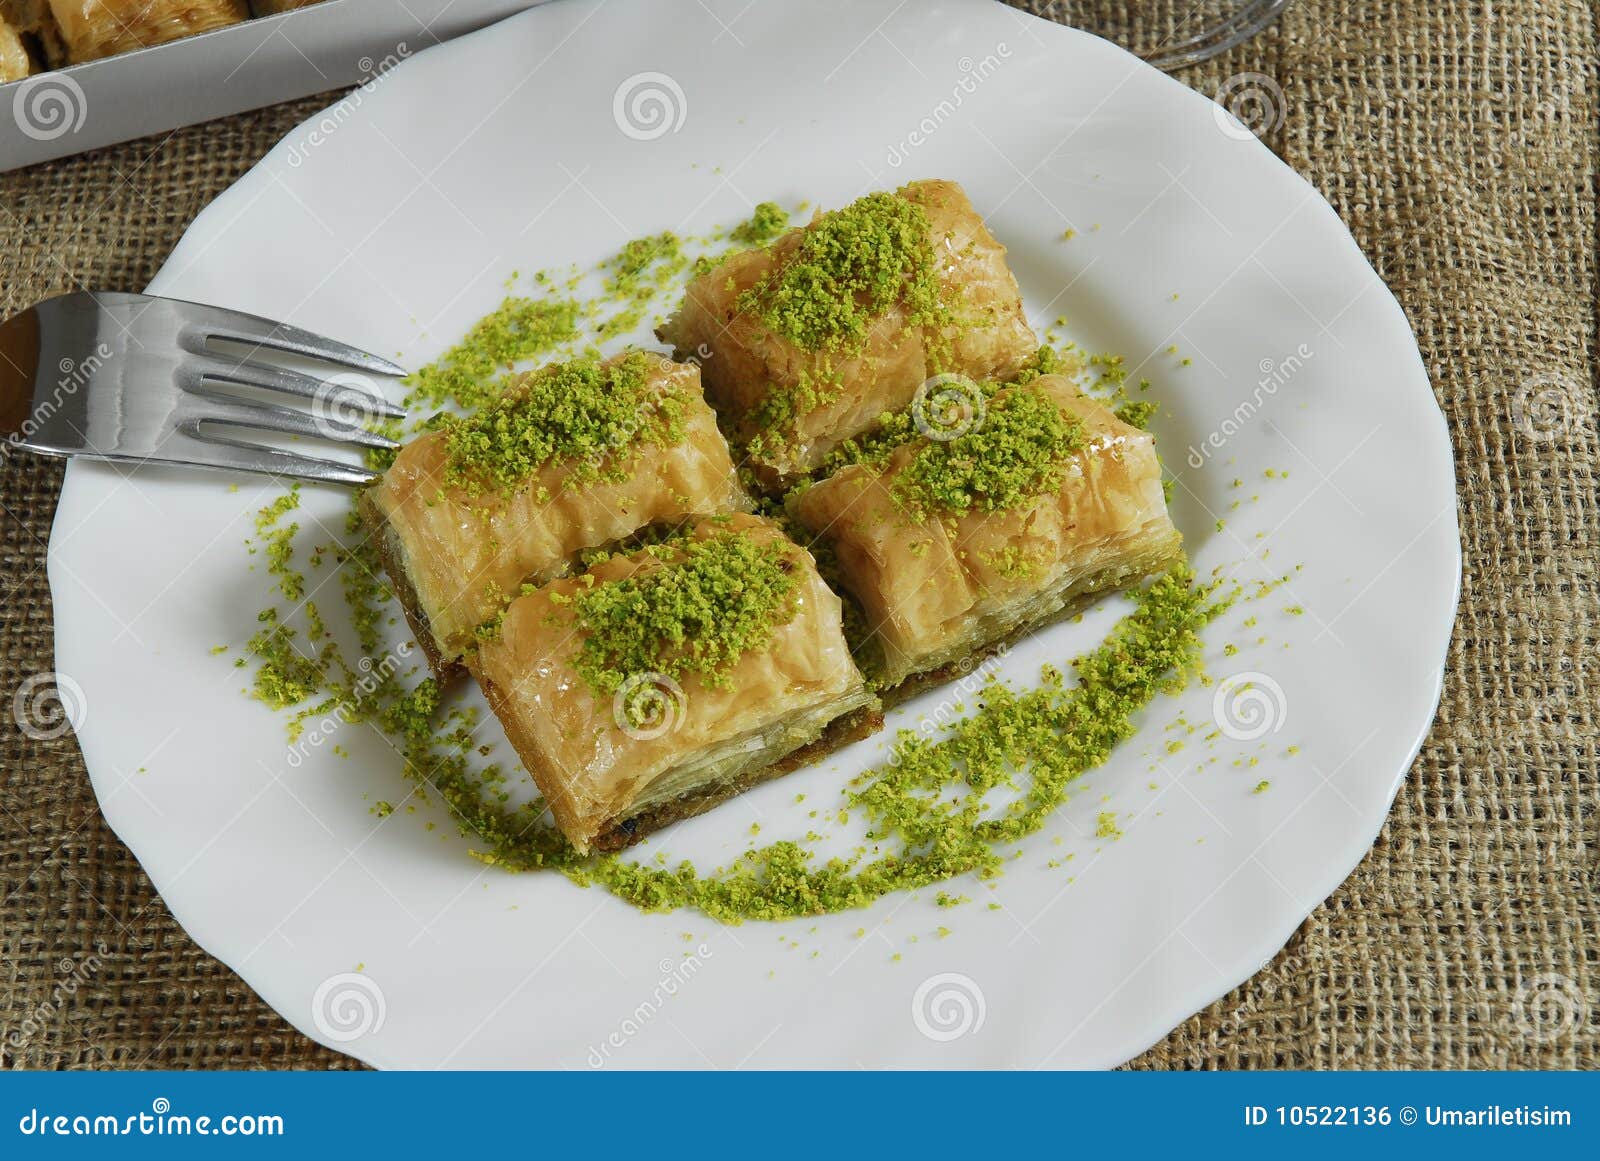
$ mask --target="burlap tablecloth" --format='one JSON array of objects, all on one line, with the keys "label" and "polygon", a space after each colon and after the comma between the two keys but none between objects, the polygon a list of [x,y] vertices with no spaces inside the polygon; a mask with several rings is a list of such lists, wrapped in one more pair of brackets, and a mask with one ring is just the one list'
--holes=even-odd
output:
[{"label": "burlap tablecloth", "polygon": [[[1456,448],[1466,578],[1438,719],[1373,851],[1264,970],[1134,1062],[1137,1067],[1595,1067],[1600,1061],[1600,787],[1596,758],[1600,438],[1595,429],[1597,10],[1582,0],[1433,0],[1297,0],[1276,29],[1183,78],[1207,94],[1243,71],[1267,76],[1284,92],[1283,121],[1266,140],[1330,199],[1410,316]],[[133,858],[102,821],[72,737],[43,743],[22,735],[5,713],[1,734],[0,1062],[19,1067],[343,1067],[351,1062],[304,1039],[179,928]],[[313,99],[0,177],[0,313],[76,287],[142,289],[196,213],[323,100]],[[44,562],[61,469],[21,455],[0,471],[0,696],[52,665],[51,607]],[[1182,29],[1193,4],[1096,2],[1029,6],[1128,43],[1151,44]]]}]

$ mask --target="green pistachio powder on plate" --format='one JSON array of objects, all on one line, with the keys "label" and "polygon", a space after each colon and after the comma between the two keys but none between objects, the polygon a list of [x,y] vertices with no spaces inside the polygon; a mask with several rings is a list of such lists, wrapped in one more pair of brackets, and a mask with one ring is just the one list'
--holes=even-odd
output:
[{"label": "green pistachio powder on plate", "polygon": [[[1096,650],[1043,671],[1038,686],[1021,691],[991,679],[972,699],[977,705],[937,735],[901,730],[885,764],[852,780],[826,821],[864,823],[866,837],[851,854],[822,857],[823,834],[753,845],[725,867],[699,868],[666,856],[577,855],[549,819],[542,800],[525,800],[526,774],[494,761],[479,707],[442,693],[415,656],[385,644],[400,621],[390,585],[352,505],[344,541],[301,549],[298,486],[260,510],[248,552],[263,556],[277,596],[233,665],[254,671],[248,693],[285,715],[291,743],[304,746],[345,725],[379,730],[402,754],[410,791],[402,805],[441,803],[483,862],[512,871],[552,870],[650,911],[691,908],[724,923],[787,919],[861,908],[892,892],[940,885],[967,874],[991,880],[1067,799],[1070,785],[1134,734],[1140,711],[1200,673],[1200,630],[1237,596],[1180,568],[1132,596],[1133,607]],[[604,293],[585,298],[580,271],[535,274],[533,296],[509,298],[440,359],[410,376],[408,406],[451,406],[476,415],[464,419],[436,416],[466,473],[506,485],[550,457],[590,452],[624,416],[607,411],[591,425],[552,398],[549,430],[535,431],[506,398],[513,365],[562,357],[578,361],[518,390],[577,388],[588,398],[602,375],[589,339],[624,332],[678,294],[687,263],[679,238],[664,234],[632,244],[597,268]],[[660,547],[676,564],[643,579],[595,586],[572,597],[568,607],[593,634],[574,662],[598,695],[615,689],[625,673],[653,670],[717,680],[745,649],[759,648],[786,616],[793,586],[780,548],[728,535]],[[936,452],[907,475],[911,503],[943,508],[1007,504],[1047,486],[1077,434],[1052,407],[1036,412],[1020,390],[991,412],[1000,442],[969,461]],[[826,315],[795,309],[818,296],[762,286],[750,305],[824,345],[851,340],[904,280],[905,269],[876,259],[903,253],[918,216],[867,196],[873,213],[836,216],[839,228],[816,235],[816,257],[857,270],[855,302]],[[314,598],[326,569],[336,572],[358,649],[353,663]],[[710,247],[761,243],[782,232],[788,215],[764,202],[750,222],[701,241]],[[848,445],[830,465],[877,457],[909,438],[905,417],[887,417],[881,432]],[[636,365],[626,359],[611,373],[618,409],[639,404],[628,388]],[[488,448],[512,430],[528,452],[506,459]],[[1055,354],[1047,347],[1027,379],[1052,369]],[[384,817],[396,808],[382,801],[372,809]],[[868,252],[849,252],[866,232]]]}]

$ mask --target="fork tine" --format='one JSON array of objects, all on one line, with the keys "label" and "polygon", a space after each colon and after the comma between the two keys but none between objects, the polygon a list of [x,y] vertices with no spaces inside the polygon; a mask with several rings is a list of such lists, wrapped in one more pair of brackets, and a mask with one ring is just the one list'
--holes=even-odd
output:
[{"label": "fork tine", "polygon": [[303,329],[261,317],[224,308],[183,302],[192,321],[200,327],[205,338],[240,343],[302,355],[338,365],[389,376],[403,377],[407,372],[396,364],[372,354]]},{"label": "fork tine", "polygon": [[1170,72],[1205,61],[1250,39],[1275,21],[1291,0],[1247,0],[1240,7],[1218,23],[1184,39],[1159,45],[1143,58],[1147,63],[1164,71]]},{"label": "fork tine", "polygon": [[322,401],[336,407],[351,405],[367,414],[404,419],[407,411],[375,393],[353,385],[324,380],[290,370],[262,365],[245,360],[235,363],[206,362],[195,365],[194,372],[198,378],[281,392],[303,398]]},{"label": "fork tine", "polygon": [[194,438],[206,438],[197,434],[200,423],[219,423],[380,449],[393,450],[400,446],[396,441],[353,424],[272,404],[238,403],[205,393],[206,402],[179,424],[179,429]]},{"label": "fork tine", "polygon": [[224,436],[223,435],[189,435],[189,440],[206,444],[203,450],[196,450],[194,459],[170,456],[160,456],[162,461],[201,467],[240,471],[347,485],[367,485],[379,478],[379,473],[358,466],[302,456]]}]

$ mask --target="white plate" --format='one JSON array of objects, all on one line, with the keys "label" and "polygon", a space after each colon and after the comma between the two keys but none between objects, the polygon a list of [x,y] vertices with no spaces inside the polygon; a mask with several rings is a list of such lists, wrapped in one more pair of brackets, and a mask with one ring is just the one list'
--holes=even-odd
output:
[{"label": "white plate", "polygon": [[[1210,728],[1215,690],[1198,686],[1165,701],[991,891],[965,884],[976,904],[940,910],[931,891],[815,922],[723,928],[691,914],[652,916],[553,876],[489,873],[415,816],[374,817],[372,802],[404,796],[395,760],[376,735],[347,729],[348,761],[318,747],[298,768],[288,763],[282,721],[240,694],[241,675],[210,648],[247,637],[267,579],[244,570],[241,542],[271,487],[248,481],[234,494],[206,475],[72,465],[50,546],[59,668],[83,690],[80,739],[101,805],[185,928],[307,1034],[382,1066],[1110,1066],[1130,1057],[1261,966],[1367,851],[1434,712],[1460,570],[1448,439],[1405,319],[1326,202],[1209,101],[1105,42],[982,1],[756,4],[554,3],[404,62],[377,85],[300,128],[198,218],[150,289],[286,319],[419,365],[499,301],[509,272],[595,261],[634,235],[737,221],[761,198],[830,205],[922,175],[958,178],[1008,246],[1036,324],[1062,314],[1088,348],[1123,352],[1167,404],[1156,430],[1176,479],[1175,510],[1198,568],[1263,579],[1303,567],[1281,591],[1240,607],[1207,635],[1213,673],[1262,672],[1266,734],[1165,752],[1177,715]],[[794,794],[831,801],[843,779],[883,753],[880,739],[767,787],[657,839],[664,849],[711,863],[742,847],[755,811],[767,837],[806,825]],[[1115,601],[1012,652],[1005,674],[1020,681],[1097,643],[1120,611]],[[666,120],[629,122],[629,89],[653,85]],[[300,520],[339,520],[344,498],[311,492]],[[1093,838],[1098,813],[1120,814],[1120,841]]]}]

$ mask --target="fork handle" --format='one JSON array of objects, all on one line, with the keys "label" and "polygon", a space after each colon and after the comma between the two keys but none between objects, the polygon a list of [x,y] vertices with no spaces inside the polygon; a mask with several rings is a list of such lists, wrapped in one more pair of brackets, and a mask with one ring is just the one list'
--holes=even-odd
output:
[{"label": "fork handle", "polygon": [[11,439],[23,434],[33,407],[34,369],[37,365],[40,343],[38,316],[34,310],[30,310],[0,325],[0,438]]}]

